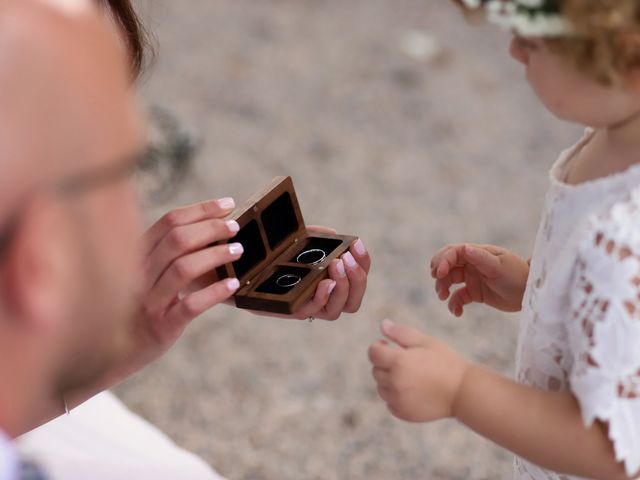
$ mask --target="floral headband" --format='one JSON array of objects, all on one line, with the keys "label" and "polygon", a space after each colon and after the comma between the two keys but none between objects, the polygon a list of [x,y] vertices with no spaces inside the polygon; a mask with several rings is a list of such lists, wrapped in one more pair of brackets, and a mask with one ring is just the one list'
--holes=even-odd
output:
[{"label": "floral headband", "polygon": [[523,36],[559,37],[571,34],[571,28],[567,20],[561,15],[561,0],[458,0],[467,10],[475,10],[484,9],[489,21],[510,29]]}]

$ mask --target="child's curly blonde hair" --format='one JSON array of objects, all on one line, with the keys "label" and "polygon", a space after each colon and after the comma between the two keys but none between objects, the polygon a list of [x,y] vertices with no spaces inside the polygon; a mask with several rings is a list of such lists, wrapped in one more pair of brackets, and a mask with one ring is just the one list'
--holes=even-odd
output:
[{"label": "child's curly blonde hair", "polygon": [[592,76],[601,83],[610,84],[624,82],[625,78],[635,69],[640,69],[640,0],[563,0],[562,5],[562,13],[570,23],[576,35],[546,40],[551,49],[572,62],[576,67]]},{"label": "child's curly blonde hair", "polygon": [[[599,82],[607,85],[623,83],[634,70],[640,71],[640,0],[559,0],[545,3],[557,5],[563,20],[570,26],[571,34],[556,36],[550,36],[544,39],[551,49],[580,70],[588,74]],[[453,0],[460,5],[470,4],[461,0]],[[479,5],[484,2],[479,0]]]}]

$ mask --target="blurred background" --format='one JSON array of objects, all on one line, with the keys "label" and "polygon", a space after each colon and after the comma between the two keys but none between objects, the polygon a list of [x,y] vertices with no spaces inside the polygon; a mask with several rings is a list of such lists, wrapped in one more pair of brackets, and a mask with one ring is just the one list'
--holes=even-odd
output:
[{"label": "blurred background", "polygon": [[197,453],[230,479],[278,480],[501,479],[509,474],[512,456],[450,421],[415,426],[394,420],[376,394],[365,353],[384,317],[411,324],[452,344],[468,357],[507,374],[512,372],[519,319],[478,307],[470,308],[463,319],[454,319],[435,296],[428,268],[430,257],[446,243],[464,241],[494,243],[530,256],[551,162],[580,134],[575,127],[563,125],[544,111],[526,85],[521,67],[507,57],[508,34],[489,26],[468,26],[451,2],[417,0],[138,0],[138,5],[158,44],[158,56],[142,87],[143,103],[171,110],[199,141],[201,147],[193,169],[172,201],[149,206],[149,223],[174,206],[230,195],[240,202],[278,175],[292,175],[307,224],[329,225],[343,233],[361,236],[375,261],[362,311],[333,323],[261,318],[223,306],[198,319],[167,357],[116,390],[128,405],[170,434],[181,445]]}]

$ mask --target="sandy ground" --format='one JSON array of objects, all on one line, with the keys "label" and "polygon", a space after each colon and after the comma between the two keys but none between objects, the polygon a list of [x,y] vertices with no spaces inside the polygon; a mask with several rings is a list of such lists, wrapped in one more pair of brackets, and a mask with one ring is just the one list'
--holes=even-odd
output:
[{"label": "sandy ground", "polygon": [[577,129],[560,124],[541,109],[525,84],[521,69],[506,56],[507,35],[489,27],[469,27],[448,2],[419,0],[149,0],[138,2],[159,42],[159,58],[143,89],[144,102],[171,108],[204,141],[194,174],[171,204],[152,208],[150,221],[172,206],[229,194],[241,201],[276,175],[293,175],[307,224],[328,224],[343,232],[362,236],[375,261],[363,310],[333,323],[309,323],[257,317],[221,306],[196,321],[171,354],[117,390],[126,403],[169,433],[178,443],[198,453],[230,479],[302,480],[499,479],[508,477],[512,456],[452,422],[415,426],[393,419],[376,396],[366,356],[367,345],[378,337],[378,323],[385,317],[412,324],[451,343],[469,357],[510,375],[512,370],[518,319],[479,307],[470,309],[463,319],[454,319],[436,299],[426,266],[433,253],[448,241],[492,242],[529,255],[546,184],[546,171],[560,150],[575,140]]}]

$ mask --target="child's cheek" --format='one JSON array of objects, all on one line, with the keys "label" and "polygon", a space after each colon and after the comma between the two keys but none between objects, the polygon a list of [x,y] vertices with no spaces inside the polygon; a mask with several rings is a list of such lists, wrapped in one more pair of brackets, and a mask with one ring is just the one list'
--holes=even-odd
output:
[{"label": "child's cheek", "polygon": [[545,68],[544,62],[540,62],[534,55],[527,66],[526,73],[527,80],[534,92],[547,109],[557,116],[563,117],[563,97],[560,93],[561,89],[554,81],[555,76],[551,74],[550,69]]},{"label": "child's cheek", "polygon": [[515,38],[511,42],[509,48],[509,53],[512,58],[517,62],[523,64],[521,65],[527,66],[528,62],[528,55],[526,51],[520,46]]}]

